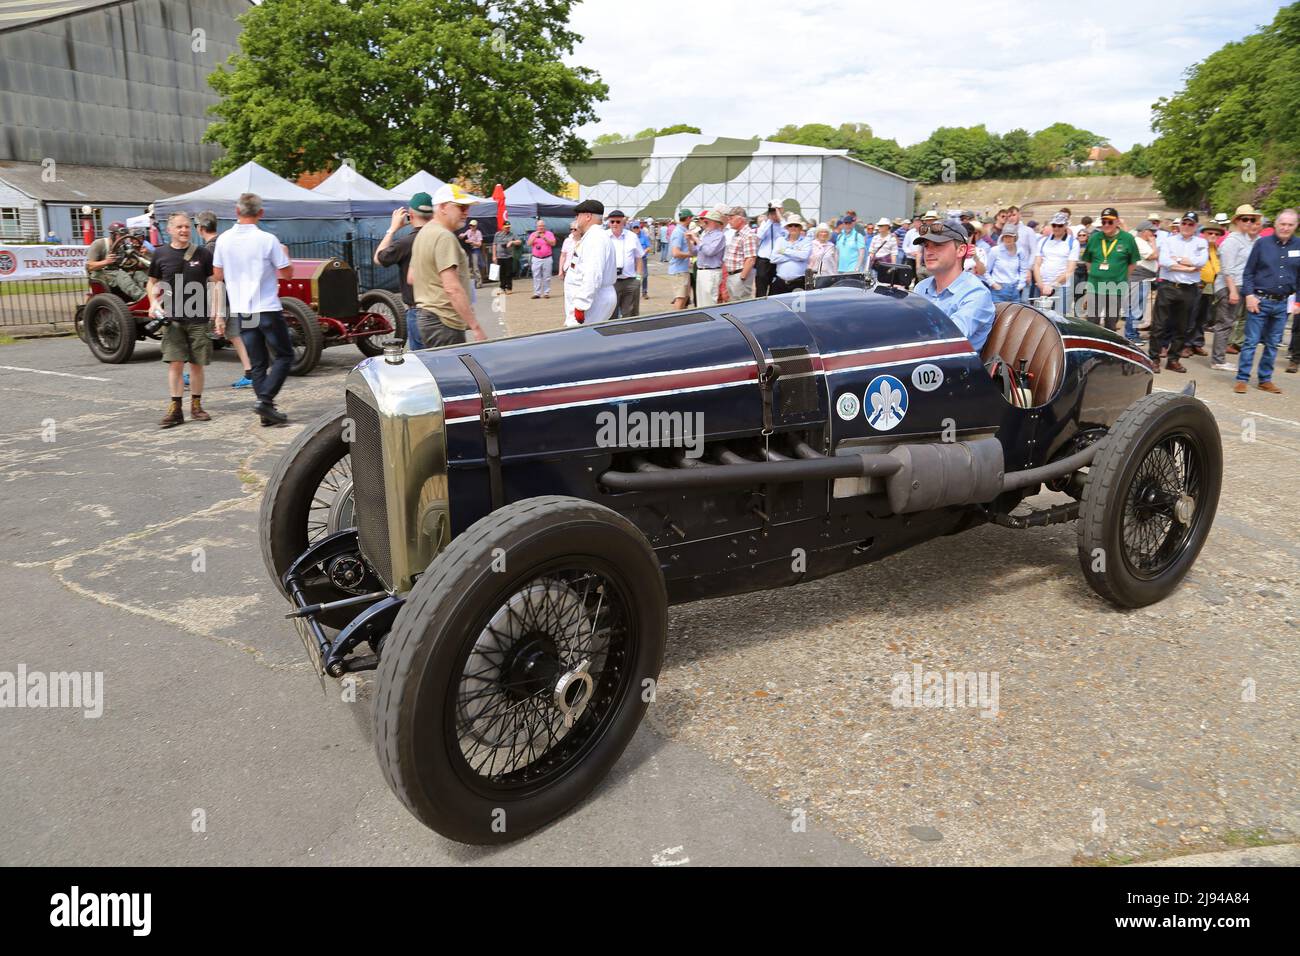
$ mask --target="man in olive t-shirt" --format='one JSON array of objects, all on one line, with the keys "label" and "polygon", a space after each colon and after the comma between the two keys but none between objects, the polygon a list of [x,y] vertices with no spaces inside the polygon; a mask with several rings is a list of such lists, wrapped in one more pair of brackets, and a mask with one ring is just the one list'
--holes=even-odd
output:
[{"label": "man in olive t-shirt", "polygon": [[467,329],[472,332],[475,340],[485,340],[486,336],[476,319],[468,292],[471,279],[467,257],[455,233],[464,225],[467,206],[482,201],[449,183],[440,188],[433,197],[433,219],[421,229],[412,246],[408,279],[416,306],[415,317],[423,346],[428,348],[465,343]]},{"label": "man in olive t-shirt", "polygon": [[1095,323],[1104,322],[1107,329],[1116,330],[1119,321],[1127,315],[1130,296],[1134,293],[1128,280],[1132,269],[1141,259],[1136,241],[1131,234],[1122,229],[1117,210],[1109,207],[1101,211],[1101,228],[1089,234],[1081,259],[1088,264],[1089,320]]}]

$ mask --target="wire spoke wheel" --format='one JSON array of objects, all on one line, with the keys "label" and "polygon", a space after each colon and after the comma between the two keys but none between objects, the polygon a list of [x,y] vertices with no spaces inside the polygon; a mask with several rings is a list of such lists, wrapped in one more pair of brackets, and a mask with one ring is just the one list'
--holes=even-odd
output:
[{"label": "wire spoke wheel", "polygon": [[122,330],[119,321],[110,309],[100,307],[92,315],[89,324],[90,333],[101,348],[106,352],[116,352],[121,344]]},{"label": "wire spoke wheel", "polygon": [[540,572],[515,588],[491,614],[465,652],[454,694],[448,696],[454,712],[447,725],[455,739],[449,749],[459,756],[460,772],[480,788],[499,790],[540,787],[564,775],[604,731],[615,704],[627,690],[627,662],[635,650],[636,634],[630,618],[628,600],[611,578],[591,568],[565,567]]},{"label": "wire spoke wheel", "polygon": [[1190,539],[1205,466],[1203,458],[1190,434],[1178,433],[1164,438],[1149,450],[1138,466],[1130,483],[1124,505],[1121,534],[1125,559],[1136,576],[1149,578],[1160,575],[1175,562]]},{"label": "wire spoke wheel", "polygon": [[307,516],[307,538],[309,543],[313,543],[323,537],[355,526],[353,481],[349,454],[333,465],[325,474],[313,493]]},{"label": "wire spoke wheel", "polygon": [[1169,596],[1186,576],[1209,535],[1216,511],[1222,482],[1222,449],[1217,423],[1207,407],[1188,393],[1150,394],[1133,403],[1119,417],[1102,440],[1082,487],[1078,531],[1078,555],[1086,580],[1099,595],[1121,608],[1146,607]]},{"label": "wire spoke wheel", "polygon": [[382,645],[376,680],[375,740],[380,765],[393,791],[422,823],[453,839],[476,844],[503,843],[538,829],[572,809],[604,779],[632,739],[651,701],[663,659],[667,617],[667,592],[656,553],[638,527],[602,505],[566,496],[538,496],[501,506],[457,535],[415,582]]}]

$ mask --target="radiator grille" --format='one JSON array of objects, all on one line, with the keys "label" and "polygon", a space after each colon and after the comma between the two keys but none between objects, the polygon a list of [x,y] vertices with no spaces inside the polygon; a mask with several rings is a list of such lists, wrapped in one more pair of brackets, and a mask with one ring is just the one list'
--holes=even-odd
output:
[{"label": "radiator grille", "polygon": [[346,396],[347,414],[354,424],[352,443],[350,447],[358,538],[361,551],[385,584],[391,587],[393,576],[380,428],[377,410],[349,390]]},{"label": "radiator grille", "polygon": [[336,260],[325,265],[318,279],[318,315],[339,319],[355,318],[359,314],[358,295],[358,282],[356,272],[345,263]]}]

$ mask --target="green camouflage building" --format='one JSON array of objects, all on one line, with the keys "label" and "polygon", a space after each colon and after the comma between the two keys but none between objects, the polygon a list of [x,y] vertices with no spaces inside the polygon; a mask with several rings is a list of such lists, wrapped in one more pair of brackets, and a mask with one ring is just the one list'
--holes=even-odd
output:
[{"label": "green camouflage building", "polygon": [[847,151],[753,139],[720,138],[684,133],[592,148],[590,160],[568,166],[569,177],[577,183],[580,197],[599,199],[609,209],[618,208],[635,217],[672,218],[682,206],[695,212],[719,206],[743,206],[753,216],[762,215],[771,201],[812,221],[821,221],[853,208],[861,219],[895,218],[912,214],[915,181],[848,157]]}]

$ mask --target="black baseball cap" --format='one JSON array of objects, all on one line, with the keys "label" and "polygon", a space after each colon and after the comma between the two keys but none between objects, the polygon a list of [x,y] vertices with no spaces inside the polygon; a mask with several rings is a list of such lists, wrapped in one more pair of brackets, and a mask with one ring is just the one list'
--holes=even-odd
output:
[{"label": "black baseball cap", "polygon": [[594,213],[600,215],[604,215],[604,208],[603,203],[598,200],[592,199],[587,199],[578,203],[574,210],[575,213]]},{"label": "black baseball cap", "polygon": [[1189,220],[1195,223],[1199,223],[1199,215],[1194,211],[1187,211],[1180,217],[1180,221],[1187,221]]},{"label": "black baseball cap", "polygon": [[1101,211],[1100,216],[1102,218],[1113,218],[1118,219],[1119,215],[1118,211],[1112,207],[1106,207]]},{"label": "black baseball cap", "polygon": [[612,219],[615,218],[626,218],[626,214],[620,209],[616,209],[607,214],[606,218]]}]

